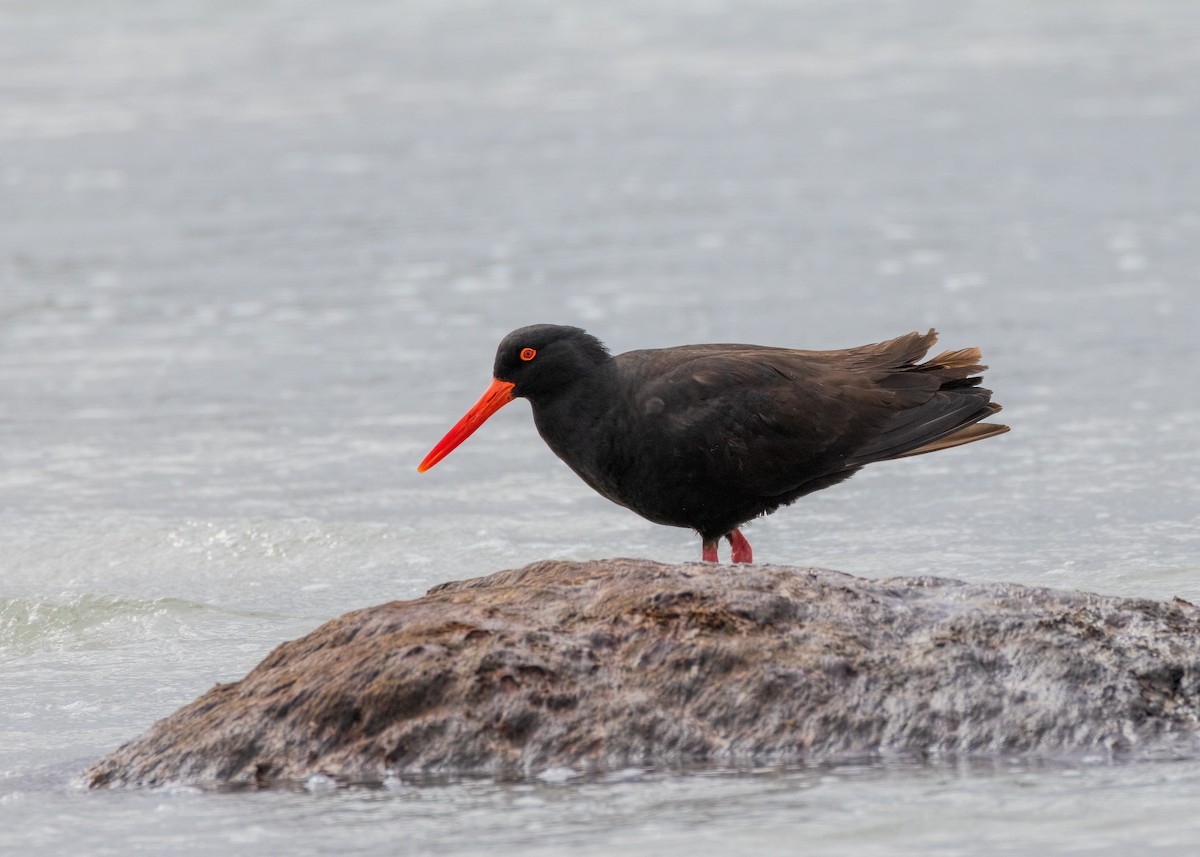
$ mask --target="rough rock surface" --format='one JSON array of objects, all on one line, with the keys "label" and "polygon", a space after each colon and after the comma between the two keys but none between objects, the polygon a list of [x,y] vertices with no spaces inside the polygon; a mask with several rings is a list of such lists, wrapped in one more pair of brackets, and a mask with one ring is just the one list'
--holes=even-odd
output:
[{"label": "rough rock surface", "polygon": [[548,562],[437,587],[421,598],[351,612],[276,650],[239,682],[216,686],[92,767],[84,776],[92,786],[178,782],[264,785],[321,773],[349,782],[422,772],[521,774],[563,765],[583,769],[643,764],[804,760],[887,751],[998,753],[1133,747],[1180,734],[1195,749],[1200,710],[1200,609],[1181,600],[1165,603],[1002,584],[972,585],[930,577],[865,580],[830,571],[770,566],[662,565],[646,561],[614,560],[582,563]]}]

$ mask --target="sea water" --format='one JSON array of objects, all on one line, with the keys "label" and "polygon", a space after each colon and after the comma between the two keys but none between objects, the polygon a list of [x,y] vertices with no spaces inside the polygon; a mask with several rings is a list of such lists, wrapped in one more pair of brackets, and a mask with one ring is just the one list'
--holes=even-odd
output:
[{"label": "sea water", "polygon": [[449,781],[340,790],[323,781],[271,792],[82,791],[80,770],[215,684],[238,679],[274,647],[346,611],[547,557],[696,560],[698,537],[645,522],[588,491],[539,441],[523,402],[508,407],[436,469],[418,477],[415,464],[488,384],[495,343],[511,328],[539,321],[584,325],[617,351],[711,340],[834,349],[937,326],[946,348],[980,345],[1010,434],[963,450],[878,466],[748,528],[757,559],[876,576],[924,574],[1200,601],[1200,375],[1196,331],[1200,323],[1200,6],[1186,0],[848,4],[843,2],[480,2],[27,0],[0,6],[0,850],[15,854],[400,853],[445,854],[850,854],[1195,853],[1200,762],[1155,752],[1117,759],[873,760],[758,770],[620,771],[589,778],[561,768],[529,782]]}]

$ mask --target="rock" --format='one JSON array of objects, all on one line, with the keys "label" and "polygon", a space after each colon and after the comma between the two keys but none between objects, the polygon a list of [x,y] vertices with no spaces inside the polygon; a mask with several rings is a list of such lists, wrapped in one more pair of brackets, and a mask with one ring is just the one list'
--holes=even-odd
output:
[{"label": "rock", "polygon": [[1166,603],[1003,584],[972,585],[930,577],[866,580],[831,571],[770,566],[664,565],[646,561],[613,560],[580,563],[547,561],[477,579],[440,585],[421,598],[350,612],[298,640],[281,645],[239,682],[216,686],[92,767],[84,776],[91,787],[175,783],[263,785],[323,775],[344,782],[435,772],[525,775],[555,769],[610,769],[636,765],[802,761],[883,752],[1006,754],[1143,747],[1169,737],[1195,750],[1200,719],[1200,609],[1184,601]]}]

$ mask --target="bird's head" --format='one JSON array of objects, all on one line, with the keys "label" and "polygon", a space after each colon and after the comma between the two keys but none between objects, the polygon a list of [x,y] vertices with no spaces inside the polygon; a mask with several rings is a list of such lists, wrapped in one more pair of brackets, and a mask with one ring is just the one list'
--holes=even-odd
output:
[{"label": "bird's head", "polygon": [[427,470],[447,455],[468,437],[494,413],[514,398],[523,397],[536,403],[550,398],[609,359],[608,351],[601,342],[578,327],[542,324],[519,328],[507,335],[498,346],[493,371],[493,381],[478,401],[428,454],[418,467],[419,473]]},{"label": "bird's head", "polygon": [[540,324],[520,328],[507,335],[498,346],[493,371],[494,379],[512,385],[511,396],[535,400],[552,395],[587,374],[591,369],[607,360],[609,355],[603,344],[580,328],[560,325]]}]

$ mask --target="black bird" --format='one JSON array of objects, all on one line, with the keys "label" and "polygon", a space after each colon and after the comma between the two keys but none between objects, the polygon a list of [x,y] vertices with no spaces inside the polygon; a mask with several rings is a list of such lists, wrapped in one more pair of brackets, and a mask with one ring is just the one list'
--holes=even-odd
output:
[{"label": "black bird", "polygon": [[807,495],[847,479],[866,464],[940,450],[1004,433],[1009,427],[980,421],[1001,410],[981,383],[978,348],[947,351],[918,364],[936,340],[936,332],[906,334],[888,341],[843,350],[815,351],[735,344],[709,344],[634,351],[612,356],[599,340],[577,327],[542,324],[516,329],[500,342],[494,364],[494,379],[485,393],[417,467],[423,473],[452,451],[497,410],[517,396],[529,399],[538,431],[554,453],[598,493],[656,523],[692,528],[702,537],[702,560],[716,563],[719,538],[730,540],[733,563],[752,562],[751,548],[738,526]]}]

